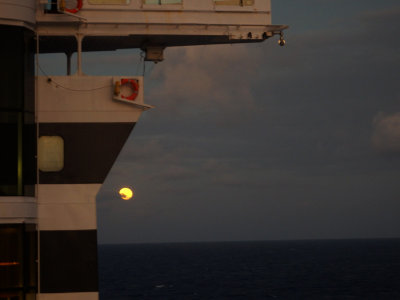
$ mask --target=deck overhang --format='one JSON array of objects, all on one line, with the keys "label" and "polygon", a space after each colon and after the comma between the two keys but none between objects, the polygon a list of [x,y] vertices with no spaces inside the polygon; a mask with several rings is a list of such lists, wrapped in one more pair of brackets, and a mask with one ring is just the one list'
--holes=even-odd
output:
[{"label": "deck overhang", "polygon": [[[168,47],[219,44],[254,43],[261,42],[283,31],[288,26],[280,25],[256,26],[190,25],[179,25],[175,26],[171,25],[157,26],[136,25],[124,26],[120,25],[118,28],[105,28],[93,30],[93,28],[84,27],[78,32],[83,36],[82,47],[82,51],[86,52],[91,51],[110,51],[119,49],[136,48],[144,49],[150,46],[155,46],[164,48]],[[39,27],[37,32],[40,37],[40,53],[77,52],[76,37],[76,30],[73,28],[53,28],[50,30]]]},{"label": "deck overhang", "polygon": [[90,1],[85,3],[81,10],[74,14],[64,12],[52,13],[46,12],[44,5],[36,12],[36,32],[40,37],[40,53],[67,52],[77,52],[76,38],[82,40],[82,51],[105,51],[130,48],[137,48],[158,47],[162,48],[178,46],[247,43],[261,42],[285,30],[287,25],[271,25],[271,12],[270,1],[254,1],[251,6],[215,5],[214,1],[185,0],[182,5],[146,5],[144,1],[131,1],[127,4],[121,5],[95,5]]}]

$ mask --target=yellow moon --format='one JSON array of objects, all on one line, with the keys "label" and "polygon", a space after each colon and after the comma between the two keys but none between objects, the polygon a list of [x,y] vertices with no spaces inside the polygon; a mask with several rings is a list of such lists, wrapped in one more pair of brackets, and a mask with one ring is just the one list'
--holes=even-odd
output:
[{"label": "yellow moon", "polygon": [[128,200],[132,198],[133,194],[132,190],[128,188],[124,188],[120,189],[119,193],[122,199],[124,200]]}]

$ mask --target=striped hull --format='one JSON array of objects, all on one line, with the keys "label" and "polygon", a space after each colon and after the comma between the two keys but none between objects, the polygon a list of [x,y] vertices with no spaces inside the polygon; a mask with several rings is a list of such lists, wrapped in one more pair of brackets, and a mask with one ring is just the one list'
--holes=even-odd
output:
[{"label": "striped hull", "polygon": [[[3,135],[1,154],[3,168],[0,173],[0,299],[55,299],[93,300],[98,299],[97,230],[96,207],[96,196],[102,184],[144,109],[150,108],[143,103],[143,91],[141,87],[137,106],[113,100],[115,77],[70,76],[34,77],[34,35],[29,29],[0,25],[0,34],[10,42],[1,49],[0,94],[0,131]],[[48,142],[55,140],[56,144],[48,148]],[[53,169],[54,164],[60,168]]]},{"label": "striped hull", "polygon": [[[48,78],[42,77],[37,78],[39,94],[38,112],[39,140],[43,137],[60,137],[63,142],[63,169],[52,172],[42,171],[39,164],[39,182],[37,192],[39,243],[40,279],[40,298],[49,299],[97,299],[98,295],[96,195],[138,119],[141,111],[126,104],[112,101],[111,77],[88,77],[57,77],[53,79],[67,89],[58,89],[56,94],[54,85],[48,83]],[[80,93],[75,90],[87,89],[87,85],[92,86],[104,85],[106,90],[96,90],[89,96],[86,92]]]}]

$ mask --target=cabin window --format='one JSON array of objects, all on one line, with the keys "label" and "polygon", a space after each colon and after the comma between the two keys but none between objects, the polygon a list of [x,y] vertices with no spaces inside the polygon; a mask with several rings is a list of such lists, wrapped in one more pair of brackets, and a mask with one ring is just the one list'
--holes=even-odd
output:
[{"label": "cabin window", "polygon": [[98,5],[126,5],[130,4],[130,0],[88,0],[89,4]]},{"label": "cabin window", "polygon": [[144,0],[144,3],[147,4],[154,4],[158,5],[165,4],[181,4],[183,0]]},{"label": "cabin window", "polygon": [[217,5],[230,5],[245,6],[249,6],[254,5],[254,0],[214,0],[214,3]]},{"label": "cabin window", "polygon": [[64,166],[64,141],[61,137],[57,136],[40,136],[38,143],[38,166],[41,171],[48,172],[57,172],[62,170]]}]

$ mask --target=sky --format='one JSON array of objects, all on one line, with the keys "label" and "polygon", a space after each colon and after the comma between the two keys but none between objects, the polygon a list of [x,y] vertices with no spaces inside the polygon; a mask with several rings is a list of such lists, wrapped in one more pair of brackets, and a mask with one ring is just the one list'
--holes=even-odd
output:
[{"label": "sky", "polygon": [[[276,37],[259,44],[166,48],[164,61],[156,65],[145,63],[145,102],[157,107],[144,113],[132,133],[97,197],[98,237],[100,243],[128,243],[307,239],[376,238],[400,237],[400,38],[400,6],[398,0],[304,0],[276,0],[271,3],[273,24],[286,24],[291,27],[285,32],[286,47],[278,47]],[[137,50],[84,55],[84,72],[96,75],[138,75],[144,70]],[[136,196],[130,201],[121,200],[117,192],[121,186],[131,186]]]}]

